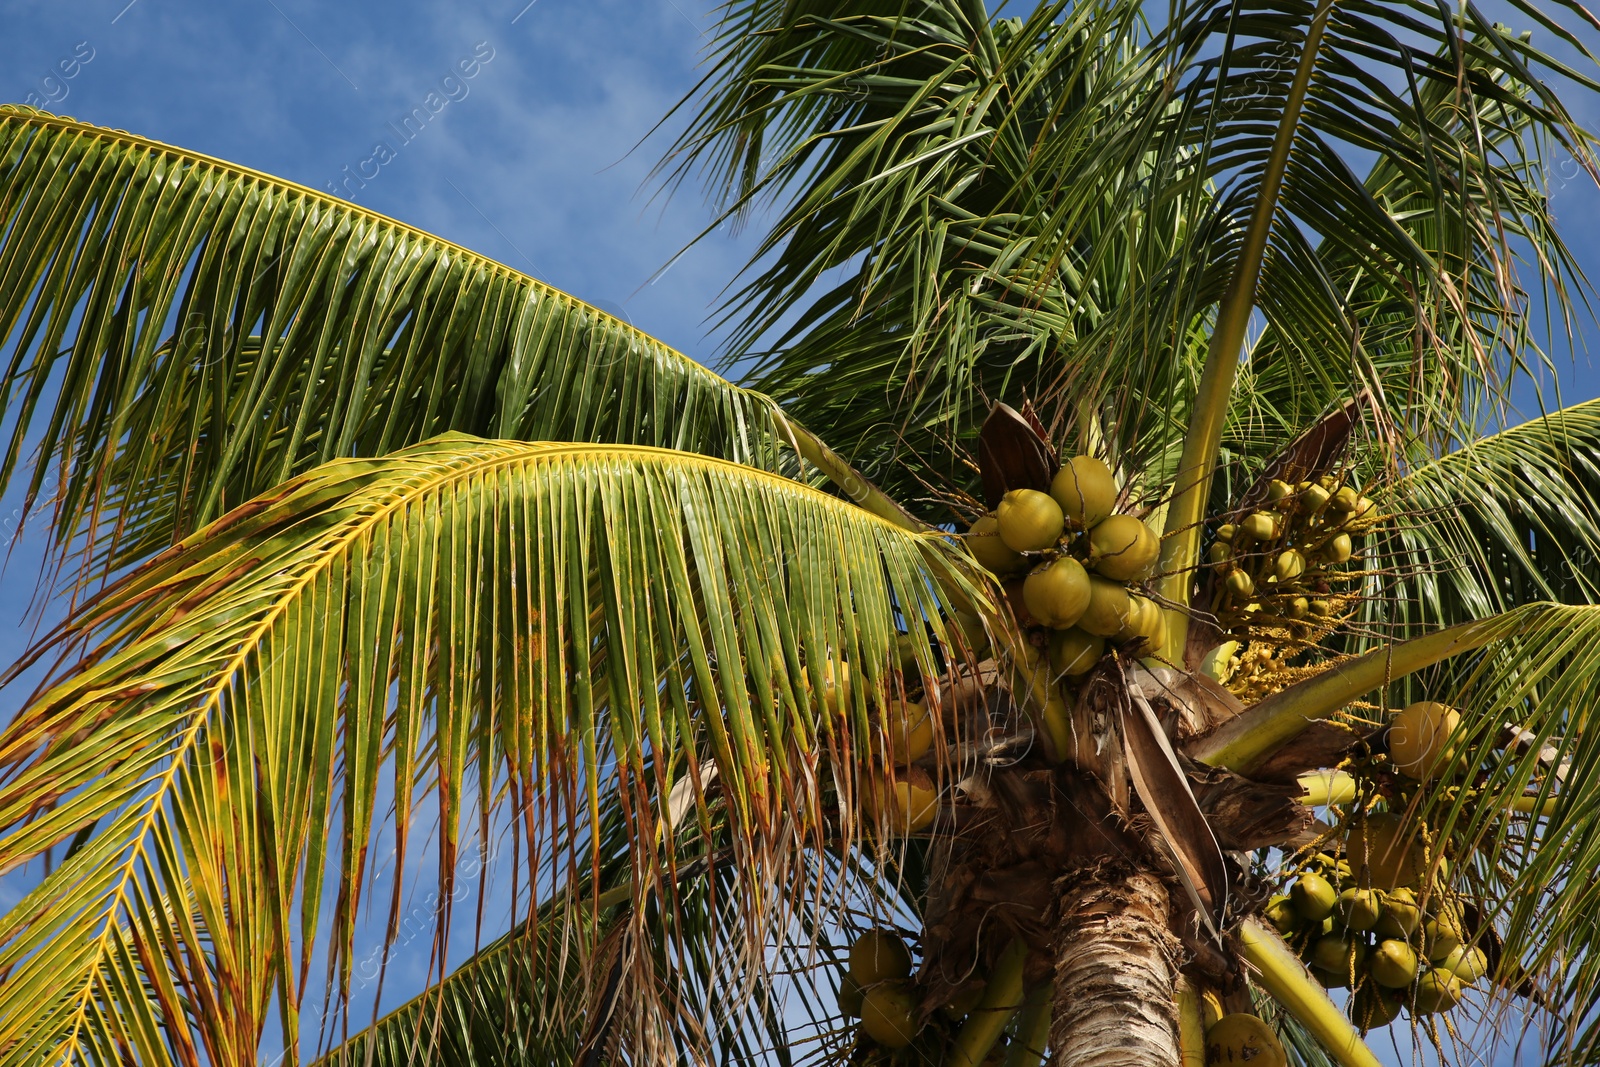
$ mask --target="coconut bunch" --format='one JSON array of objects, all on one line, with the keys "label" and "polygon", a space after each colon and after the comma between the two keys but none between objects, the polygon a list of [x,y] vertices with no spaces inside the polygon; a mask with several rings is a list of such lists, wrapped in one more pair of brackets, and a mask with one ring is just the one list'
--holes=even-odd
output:
[{"label": "coconut bunch", "polygon": [[[1353,988],[1347,1007],[1352,1020],[1364,1030],[1389,1024],[1405,1009],[1415,1018],[1450,1011],[1488,971],[1488,956],[1464,932],[1464,909],[1447,887],[1448,862],[1431,863],[1417,833],[1392,812],[1367,814],[1348,832],[1343,850],[1314,852],[1304,863],[1288,894],[1271,899],[1265,915],[1326,988]],[[1421,888],[1431,867],[1438,868],[1426,891]]]},{"label": "coconut bunch", "polygon": [[[1346,597],[1340,594],[1361,576],[1353,564],[1359,540],[1381,520],[1375,504],[1350,485],[1340,484],[1332,474],[1293,485],[1280,480],[1269,481],[1262,505],[1216,527],[1207,560],[1217,577],[1215,609],[1221,628],[1242,638],[1221,643],[1208,657],[1202,669],[1213,678],[1236,689],[1249,687],[1249,679],[1281,672],[1289,660],[1328,633],[1339,620]],[[1269,629],[1272,640],[1249,645],[1245,637]]]},{"label": "coconut bunch", "polygon": [[1165,628],[1160,606],[1143,593],[1143,585],[1151,576],[1160,554],[1160,538],[1139,516],[1116,512],[1119,493],[1110,469],[1097,458],[1081,455],[1068,459],[1053,473],[1048,493],[1029,488],[1007,491],[994,511],[979,518],[966,535],[966,543],[978,562],[1006,583],[1021,622],[1048,630],[1051,659],[1060,674],[1081,675],[1103,656],[1109,642],[1142,642],[1157,650]]},{"label": "coconut bunch", "polygon": [[913,972],[912,955],[904,940],[890,930],[876,929],[864,933],[851,944],[846,969],[840,980],[838,1002],[842,1015],[860,1020],[856,1026],[858,1047],[874,1047],[892,1054],[921,1040],[928,1043],[930,1050],[943,1048],[948,1037],[979,1004],[984,987],[973,985],[962,1003],[950,1003],[927,1019],[923,1020]]}]

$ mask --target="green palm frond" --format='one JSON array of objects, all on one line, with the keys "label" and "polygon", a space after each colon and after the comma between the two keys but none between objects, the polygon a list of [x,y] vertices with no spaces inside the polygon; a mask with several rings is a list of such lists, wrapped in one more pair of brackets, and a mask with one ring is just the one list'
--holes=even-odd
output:
[{"label": "green palm frond", "polygon": [[[1169,459],[1197,379],[1210,315],[1225,291],[1312,11],[1312,4],[1194,3],[1172,12],[1166,30],[1149,31],[1136,3],[1046,4],[1028,18],[985,24],[974,5],[955,2],[788,4],[752,0],[727,6],[719,54],[691,129],[675,146],[678,178],[698,164],[734,213],[768,196],[786,205],[762,246],[762,264],[726,307],[741,326],[732,355],[747,356],[760,337],[777,337],[756,381],[807,422],[837,427],[834,442],[877,479],[898,460],[910,468],[887,486],[909,498],[918,478],[971,483],[951,445],[969,444],[988,397],[1032,395],[1057,433],[1070,433],[1104,399],[1104,421],[1136,464]],[[1554,307],[1574,298],[1576,270],[1529,175],[1541,144],[1559,142],[1587,162],[1589,145],[1548,87],[1572,74],[1474,9],[1439,14],[1373,3],[1336,5],[1288,163],[1256,303],[1269,328],[1250,370],[1263,408],[1292,435],[1336,402],[1367,386],[1384,391],[1387,432],[1427,454],[1467,432],[1458,411],[1472,418],[1504,398],[1525,339],[1515,249],[1524,248]],[[1363,180],[1347,160],[1377,157]]]},{"label": "green palm frond", "polygon": [[1571,604],[1595,602],[1600,593],[1600,402],[1590,400],[1473,442],[1407,474],[1381,497],[1383,508],[1403,516],[1381,550],[1394,575],[1384,582],[1382,599],[1369,602],[1369,623],[1408,632],[1485,617],[1539,599]]},{"label": "green palm frond", "polygon": [[[326,942],[338,998],[348,993],[354,920],[365,893],[379,787],[391,777],[397,848],[426,782],[439,809],[439,885],[451,882],[464,811],[490,812],[514,796],[529,884],[551,893],[550,873],[603,862],[592,832],[615,806],[625,812],[635,893],[653,889],[669,907],[682,836],[732,852],[727,865],[748,875],[725,905],[757,931],[790,900],[776,874],[801,843],[820,844],[825,790],[855,795],[852,737],[866,737],[870,694],[921,683],[900,674],[905,630],[945,643],[943,583],[979,599],[942,537],[913,533],[780,476],[707,457],[640,447],[508,443],[449,435],[382,458],[325,464],[222,518],[85,606],[45,643],[61,657],[53,676],[0,738],[0,868],[11,868],[78,834],[74,849],[0,923],[0,1048],[57,1063],[116,1059],[129,1035],[199,1048],[212,1064],[251,1063],[266,1012],[278,1009],[291,1048],[298,1038],[297,994],[315,944]],[[707,1043],[661,989],[639,982],[634,1020],[690,1047]],[[716,773],[673,820],[670,786],[708,764]],[[852,685],[836,714],[807,687],[848,670]],[[911,640],[912,675],[934,676],[933,647]],[[322,908],[323,887],[337,885],[337,904]]]},{"label": "green palm frond", "polygon": [[11,355],[0,379],[0,404],[12,415],[0,465],[1,490],[32,460],[28,500],[52,501],[55,544],[89,538],[82,579],[115,573],[314,464],[348,456],[378,455],[451,430],[509,439],[613,441],[698,451],[773,470],[784,462],[771,405],[615,318],[491,260],[337,198],[230,164],[124,133],[8,105],[0,108],[0,342]]}]

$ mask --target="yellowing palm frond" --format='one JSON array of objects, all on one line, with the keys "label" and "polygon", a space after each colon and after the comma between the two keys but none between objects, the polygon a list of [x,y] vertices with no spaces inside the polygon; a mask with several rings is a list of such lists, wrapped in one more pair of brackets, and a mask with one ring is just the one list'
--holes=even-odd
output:
[{"label": "yellowing palm frond", "polygon": [[[549,872],[600,863],[595,828],[617,808],[627,813],[626,853],[636,893],[670,894],[684,832],[703,849],[727,848],[733,870],[776,870],[802,836],[815,845],[823,833],[821,780],[854,795],[850,735],[865,733],[870,693],[906,686],[896,637],[906,630],[944,642],[942,581],[961,583],[942,537],[912,533],[782,477],[703,456],[636,447],[507,443],[450,435],[382,458],[325,464],[222,518],[77,612],[47,643],[63,656],[60,668],[0,739],[0,868],[10,868],[79,833],[77,847],[0,924],[0,1048],[54,1062],[114,1060],[128,1035],[195,1045],[212,1064],[253,1063],[257,1038],[276,993],[291,1046],[309,949],[324,939],[343,994],[382,778],[392,777],[397,844],[405,839],[421,781],[437,782],[441,885],[455,866],[462,815],[516,798],[529,884],[553,893]],[[826,712],[802,680],[849,669],[854,684],[838,713]],[[668,817],[670,786],[704,765],[716,770],[675,820]],[[741,913],[760,916],[784,901],[757,877],[736,898]],[[917,640],[913,673],[933,677],[932,645]],[[332,915],[316,907],[329,878],[339,885]]]}]

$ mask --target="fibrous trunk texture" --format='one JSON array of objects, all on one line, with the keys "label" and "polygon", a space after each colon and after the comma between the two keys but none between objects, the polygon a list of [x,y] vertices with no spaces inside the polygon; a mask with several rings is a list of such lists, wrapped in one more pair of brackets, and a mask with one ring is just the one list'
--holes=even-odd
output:
[{"label": "fibrous trunk texture", "polygon": [[1084,871],[1062,880],[1056,963],[1054,1016],[1051,1029],[1052,1067],[1173,1067],[1180,1059],[1177,1012],[1174,997],[1180,943],[1168,929],[1169,897],[1161,879],[1148,873],[1120,874]]}]

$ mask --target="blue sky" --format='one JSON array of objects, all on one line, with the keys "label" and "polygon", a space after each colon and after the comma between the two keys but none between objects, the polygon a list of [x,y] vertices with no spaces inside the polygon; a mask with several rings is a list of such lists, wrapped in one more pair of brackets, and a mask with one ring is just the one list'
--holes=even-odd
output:
[{"label": "blue sky", "polygon": [[[670,200],[650,199],[646,179],[664,141],[637,146],[670,106],[694,84],[704,43],[706,0],[502,0],[317,4],[307,0],[239,0],[225,5],[179,0],[0,0],[0,100],[24,102],[204,152],[321,189],[340,187],[360,203],[478,250],[603,307],[693,356],[709,360],[716,340],[705,335],[705,317],[754,246],[752,237],[719,233],[674,259],[711,216],[691,189]],[[1570,240],[1591,272],[1600,277],[1600,196],[1558,158],[1556,204]],[[0,660],[10,661],[26,636],[16,627],[31,589],[36,558],[24,539],[0,583]],[[1600,383],[1587,361],[1558,350],[1566,401],[1600,395]],[[420,107],[430,118],[404,138],[397,128]],[[1579,118],[1592,127],[1600,119],[1600,102],[1581,107]],[[19,693],[0,693],[0,717],[14,707]],[[1391,1062],[1411,1062],[1408,1052],[1384,1052]]]}]

